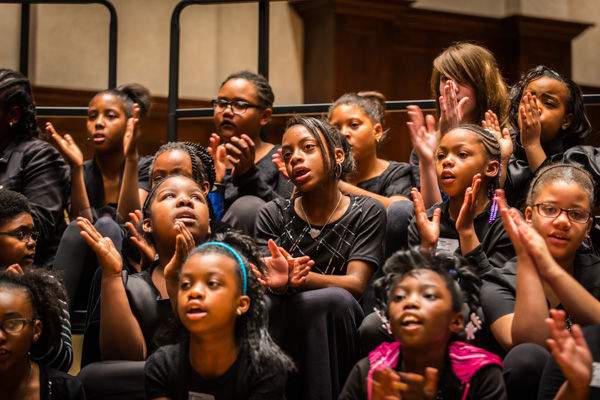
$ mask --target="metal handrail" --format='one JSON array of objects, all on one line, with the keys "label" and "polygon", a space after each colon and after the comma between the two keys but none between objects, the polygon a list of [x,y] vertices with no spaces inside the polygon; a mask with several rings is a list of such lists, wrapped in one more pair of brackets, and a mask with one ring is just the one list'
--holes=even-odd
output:
[{"label": "metal handrail", "polygon": [[[298,115],[321,114],[327,113],[332,103],[320,103],[316,104],[305,104],[274,106],[272,114],[281,116],[298,114]],[[42,106],[37,108],[37,115],[45,117],[87,117],[88,107],[46,107]],[[386,112],[399,112],[406,111],[408,105],[417,105],[423,110],[435,110],[435,100],[407,100],[403,101],[386,101]],[[177,117],[181,119],[202,118],[213,118],[213,108],[191,108],[189,109],[176,109]],[[584,94],[584,104],[590,106],[600,106],[600,94]]]},{"label": "metal handrail", "polygon": [[117,42],[118,26],[116,9],[110,1],[105,0],[72,1],[34,0],[0,0],[0,4],[5,3],[10,3],[21,4],[22,8],[21,17],[21,32],[20,55],[20,71],[23,75],[28,76],[29,60],[29,42],[30,20],[30,4],[99,4],[104,6],[108,9],[110,14],[109,37],[109,45],[108,88],[112,88],[116,87],[117,60]]},{"label": "metal handrail", "polygon": [[178,110],[179,78],[180,33],[180,18],[182,10],[190,5],[224,4],[231,3],[258,3],[259,9],[259,27],[258,50],[258,72],[268,79],[269,43],[269,0],[263,0],[182,0],[177,5],[172,13],[171,24],[170,49],[169,60],[169,84],[168,103],[167,126],[167,139],[169,142],[177,140],[177,125],[178,113],[182,110]]}]

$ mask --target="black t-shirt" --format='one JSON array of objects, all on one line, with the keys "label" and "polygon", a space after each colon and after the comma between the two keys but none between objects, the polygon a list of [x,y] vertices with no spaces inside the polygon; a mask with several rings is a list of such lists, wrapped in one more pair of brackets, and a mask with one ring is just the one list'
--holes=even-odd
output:
[{"label": "black t-shirt", "polygon": [[[517,261],[515,257],[506,263],[504,267],[492,273],[484,275],[481,296],[482,306],[486,322],[490,324],[505,315],[514,313],[516,290]],[[573,277],[589,292],[596,298],[600,300],[600,257],[596,255],[585,252],[577,252],[574,264]]]},{"label": "black t-shirt", "polygon": [[40,400],[85,400],[86,398],[83,386],[77,378],[52,368],[47,367],[43,365],[39,365],[40,395]]},{"label": "black t-shirt", "polygon": [[[515,256],[514,248],[503,226],[499,215],[490,225],[489,220],[491,210],[492,202],[490,201],[482,213],[476,216],[473,223],[475,232],[481,244],[464,256],[476,268],[480,276],[484,275],[493,268],[500,268],[509,260]],[[452,251],[461,255],[459,239],[459,234],[456,228],[456,222],[451,219],[449,215],[449,201],[436,204],[425,212],[430,221],[435,209],[438,208],[442,209],[440,221],[440,231],[438,249],[444,239],[448,244]],[[413,218],[409,226],[409,246],[421,245],[421,241],[415,218]]]},{"label": "black t-shirt", "polygon": [[228,209],[234,201],[240,197],[250,195],[258,197],[266,202],[278,198],[288,198],[291,196],[294,186],[278,169],[277,165],[272,160],[272,156],[277,153],[281,146],[276,144],[272,149],[243,175],[233,178],[231,174],[232,169],[227,169],[224,184],[226,185],[225,192],[225,209]]},{"label": "black t-shirt", "polygon": [[[507,399],[506,392],[502,375],[502,368],[496,364],[492,364],[482,368],[474,374],[471,380],[466,400],[502,399]],[[367,378],[370,367],[369,358],[365,357],[358,362],[353,368],[339,397],[338,400],[364,400],[368,399],[368,391]],[[439,381],[438,385],[439,391],[436,399],[463,399],[462,394],[461,381],[452,370],[450,360],[447,356],[444,370],[439,376]],[[397,366],[401,365],[402,354],[400,355]],[[399,366],[394,369],[398,370]]]},{"label": "black t-shirt", "polygon": [[[182,343],[165,346],[160,348],[147,359],[145,366],[145,381],[146,395],[148,399],[166,397],[172,400],[213,400],[277,400],[284,399],[285,388],[287,377],[286,373],[275,368],[270,369],[259,375],[253,367],[243,345],[234,364],[220,377],[213,379],[204,378],[194,370],[189,359],[189,341],[187,340]],[[197,393],[197,397],[192,396]],[[214,397],[205,396],[210,395]]]},{"label": "black t-shirt", "polygon": [[396,196],[401,196],[410,197],[411,189],[416,186],[412,172],[411,165],[406,163],[401,163],[393,161],[389,161],[389,165],[380,175],[364,181],[357,183],[357,186],[372,193],[387,197]]},{"label": "black t-shirt", "polygon": [[[551,357],[547,362],[540,381],[538,396],[538,400],[549,400],[554,399],[558,391],[566,379],[556,361]],[[595,363],[600,363],[600,325],[594,325],[583,328],[583,333]],[[600,386],[590,386],[589,399],[600,399]]]},{"label": "black t-shirt", "polygon": [[323,227],[312,225],[312,228],[322,229],[321,234],[313,239],[309,233],[310,229],[309,224],[300,218],[294,211],[294,203],[296,199],[283,200],[277,199],[266,204],[260,209],[257,217],[255,239],[264,255],[270,255],[268,248],[268,240],[273,239],[277,245],[284,248],[294,257],[308,255],[316,262],[310,271],[330,275],[344,275],[349,262],[355,260],[365,261],[379,267],[383,259],[382,246],[386,223],[386,211],[381,203],[367,196],[350,195],[350,204],[344,215],[337,220]]}]

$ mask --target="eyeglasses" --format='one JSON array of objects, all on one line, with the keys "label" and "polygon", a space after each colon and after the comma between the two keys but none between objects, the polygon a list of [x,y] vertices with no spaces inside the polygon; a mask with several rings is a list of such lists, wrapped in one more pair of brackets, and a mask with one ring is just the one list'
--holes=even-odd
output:
[{"label": "eyeglasses", "polygon": [[34,241],[37,241],[39,237],[39,232],[35,231],[27,231],[19,230],[21,231],[11,232],[0,232],[0,235],[6,235],[10,236],[17,237],[19,241],[26,242],[28,242],[30,238]]},{"label": "eyeglasses", "polygon": [[237,115],[244,114],[248,108],[261,108],[261,106],[238,100],[231,102],[229,102],[223,99],[212,100],[212,106],[214,110],[220,113],[226,111],[227,107],[231,106],[232,112]]},{"label": "eyeglasses", "polygon": [[36,319],[17,318],[5,320],[0,323],[0,329],[7,334],[17,334],[23,331],[26,325],[30,323]]},{"label": "eyeglasses", "polygon": [[568,219],[573,222],[583,224],[588,222],[591,217],[591,213],[585,210],[576,208],[570,209],[563,209],[552,204],[546,203],[541,203],[533,205],[541,216],[551,218],[555,218],[559,216],[562,212],[566,212]]}]

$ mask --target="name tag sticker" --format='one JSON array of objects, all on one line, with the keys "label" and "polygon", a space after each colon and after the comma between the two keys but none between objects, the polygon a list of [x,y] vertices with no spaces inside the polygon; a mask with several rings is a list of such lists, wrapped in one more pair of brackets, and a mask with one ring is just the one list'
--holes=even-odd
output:
[{"label": "name tag sticker", "polygon": [[459,240],[455,239],[443,238],[440,237],[438,240],[437,247],[437,252],[447,252],[454,253],[459,246]]},{"label": "name tag sticker", "polygon": [[188,392],[188,400],[215,400],[215,398],[213,395],[201,393],[193,392]]},{"label": "name tag sticker", "polygon": [[592,376],[590,384],[591,387],[600,387],[600,362],[593,362],[592,375]]}]

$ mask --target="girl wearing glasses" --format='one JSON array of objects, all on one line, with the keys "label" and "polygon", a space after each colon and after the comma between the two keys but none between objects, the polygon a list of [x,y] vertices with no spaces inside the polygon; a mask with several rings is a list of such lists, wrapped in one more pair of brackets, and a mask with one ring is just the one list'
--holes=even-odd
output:
[{"label": "girl wearing glasses", "polygon": [[[569,164],[554,164],[541,169],[534,179],[526,200],[525,220],[516,209],[508,209],[502,191],[499,201],[502,220],[516,250],[516,258],[507,262],[503,268],[491,272],[483,277],[482,304],[485,317],[495,338],[506,351],[510,350],[505,359],[505,367],[509,398],[535,398],[539,378],[549,353],[542,346],[547,347],[546,340],[550,338],[548,328],[544,322],[549,314],[549,308],[561,308],[567,312],[566,324],[578,323],[583,326],[600,323],[600,275],[597,271],[600,266],[600,258],[582,245],[593,223],[591,212],[594,201],[594,180],[587,171]],[[526,374],[519,373],[526,370]]]},{"label": "girl wearing glasses", "polygon": [[76,378],[32,360],[29,353],[34,353],[59,343],[61,334],[61,315],[63,311],[61,299],[67,297],[57,280],[44,269],[30,269],[21,274],[5,271],[0,272],[0,392],[4,399],[38,399],[42,400],[59,399],[86,399],[81,383]]},{"label": "girl wearing glasses", "polygon": [[264,203],[277,198],[289,198],[294,186],[279,171],[277,166],[272,161],[272,157],[277,154],[281,146],[264,141],[267,126],[271,118],[274,95],[271,87],[263,76],[246,70],[229,76],[222,84],[217,99],[213,100],[214,120],[218,134],[214,133],[210,139],[210,148],[215,164],[217,189],[224,190],[226,212],[222,220],[250,235],[254,235],[254,222],[258,208]]}]

